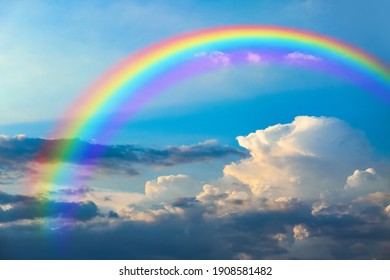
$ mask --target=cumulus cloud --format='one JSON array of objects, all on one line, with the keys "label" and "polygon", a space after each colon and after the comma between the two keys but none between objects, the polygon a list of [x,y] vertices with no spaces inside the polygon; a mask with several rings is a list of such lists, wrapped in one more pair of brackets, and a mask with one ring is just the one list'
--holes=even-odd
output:
[{"label": "cumulus cloud", "polygon": [[357,169],[353,172],[353,174],[347,177],[346,183],[344,187],[345,189],[345,194],[351,196],[360,196],[369,194],[375,192],[389,192],[389,179],[385,177],[381,173],[377,172],[374,168],[370,167],[365,170],[361,170]]},{"label": "cumulus cloud", "polygon": [[[212,183],[206,183],[198,194],[182,193],[178,196],[194,196],[196,200],[204,209],[203,214],[208,217],[219,217],[236,213],[255,211],[288,211],[302,207],[307,201],[311,206],[311,214],[315,216],[324,215],[334,215],[338,217],[345,215],[354,215],[366,207],[360,201],[375,197],[374,193],[380,191],[384,194],[388,189],[389,180],[379,175],[374,168],[368,168],[364,171],[357,170],[351,175],[351,171],[357,166],[376,164],[372,157],[372,149],[362,132],[358,131],[339,119],[334,118],[301,116],[296,118],[291,124],[278,124],[245,136],[238,136],[238,144],[249,151],[249,157],[237,162],[225,166],[223,177]],[[176,177],[171,176],[163,177],[148,182],[146,191],[150,198],[154,193],[159,194],[162,202],[166,200],[172,201],[175,196],[165,197],[165,193],[178,193],[177,188],[173,182],[180,181],[180,189],[185,190],[185,184],[198,191],[200,184],[195,188],[191,186],[189,177],[182,175]],[[346,180],[356,190],[362,188],[362,191],[352,193],[345,185]],[[371,187],[361,186],[361,182],[372,182]]]},{"label": "cumulus cloud", "polygon": [[306,226],[302,224],[298,224],[300,225],[295,225],[293,229],[293,233],[295,241],[296,240],[303,240],[309,237],[310,235],[310,233]]},{"label": "cumulus cloud", "polygon": [[224,167],[224,174],[235,178],[249,187],[254,195],[258,196],[273,197],[286,196],[302,198],[317,198],[324,192],[342,189],[346,178],[356,166],[363,166],[371,163],[371,147],[362,132],[354,129],[344,122],[335,118],[301,116],[296,118],[291,124],[279,124],[257,131],[246,136],[237,137],[239,144],[250,152],[250,157]]},{"label": "cumulus cloud", "polygon": [[145,185],[145,193],[148,198],[154,201],[169,202],[177,198],[191,196],[193,196],[200,192],[200,185],[196,182],[186,175],[178,174],[180,175],[175,175],[161,176],[154,180],[147,181]]},{"label": "cumulus cloud", "polygon": [[347,183],[346,181],[345,189],[353,188],[357,188],[361,187],[366,184],[376,180],[377,179],[377,175],[374,169],[373,168],[369,168],[364,171],[356,170],[355,170],[353,174],[347,178]]}]

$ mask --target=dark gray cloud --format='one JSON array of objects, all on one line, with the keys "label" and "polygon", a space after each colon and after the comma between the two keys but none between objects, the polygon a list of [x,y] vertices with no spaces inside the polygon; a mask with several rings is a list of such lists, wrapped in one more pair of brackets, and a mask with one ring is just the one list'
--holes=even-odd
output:
[{"label": "dark gray cloud", "polygon": [[62,196],[83,196],[88,193],[93,191],[93,189],[88,187],[82,186],[81,186],[77,188],[72,188],[60,189],[53,191],[48,191],[48,194],[54,194]]},{"label": "dark gray cloud", "polygon": [[0,205],[6,205],[0,208],[0,223],[14,222],[20,220],[32,220],[40,218],[65,218],[84,221],[90,219],[99,215],[97,206],[92,201],[84,202],[63,202],[53,201],[43,198],[20,195],[11,195],[0,191]]},{"label": "dark gray cloud", "polygon": [[[158,165],[171,165],[201,161],[211,160],[217,158],[221,158],[230,155],[247,156],[246,152],[229,146],[224,146],[214,143],[201,143],[196,145],[175,147],[176,146],[170,146],[163,149],[155,149],[147,148],[135,145],[104,145],[85,141],[78,139],[62,139],[52,140],[37,138],[9,138],[7,139],[0,139],[0,154],[1,158],[16,162],[43,161],[41,162],[60,161],[64,161],[81,164],[86,164],[93,163],[97,160],[107,161],[109,166],[111,160],[120,160],[135,163]],[[66,146],[76,146],[81,153],[64,157],[60,153],[56,152],[58,148]]]},{"label": "dark gray cloud", "polygon": [[[161,149],[155,149],[132,145],[103,145],[89,142],[78,139],[57,139],[53,140],[47,139],[37,138],[15,137],[11,138],[2,136],[0,139],[0,184],[4,184],[11,183],[24,176],[28,169],[25,164],[32,162],[46,163],[51,162],[65,162],[83,165],[99,165],[98,171],[123,172],[128,175],[132,176],[140,174],[134,165],[139,164],[155,166],[171,166],[202,161],[207,161],[230,156],[235,156],[242,158],[247,156],[247,152],[228,146],[224,146],[214,143],[205,143],[189,146],[181,146],[179,147],[171,146]],[[76,146],[80,153],[74,154],[70,154],[66,157],[62,156],[58,149],[65,146]]]},{"label": "dark gray cloud", "polygon": [[[94,203],[76,204],[53,203],[53,208],[61,209],[50,214],[60,216],[68,212],[79,211],[78,222],[65,224],[50,230],[40,228],[36,223],[4,223],[3,211],[0,216],[4,225],[0,228],[1,258],[6,259],[231,259],[242,258],[265,259],[294,259],[298,258],[339,259],[389,259],[390,239],[390,220],[388,216],[382,215],[379,220],[363,218],[361,215],[347,214],[339,216],[327,215],[313,215],[310,205],[300,204],[285,210],[266,210],[232,214],[223,217],[205,218],[208,209],[197,199],[191,197],[179,199],[170,205],[182,210],[179,216],[173,212],[167,212],[152,222],[132,221],[125,219],[112,210],[107,216],[98,215]],[[1,192],[0,203],[17,205],[22,203],[26,206],[16,207],[13,215],[26,219],[32,219],[39,214],[29,216],[25,213],[37,213],[32,205],[42,206],[32,197],[8,195]],[[294,240],[293,228],[301,224],[309,233],[308,237],[302,240]],[[374,210],[367,207],[360,212],[370,216],[377,216],[379,209]]]}]

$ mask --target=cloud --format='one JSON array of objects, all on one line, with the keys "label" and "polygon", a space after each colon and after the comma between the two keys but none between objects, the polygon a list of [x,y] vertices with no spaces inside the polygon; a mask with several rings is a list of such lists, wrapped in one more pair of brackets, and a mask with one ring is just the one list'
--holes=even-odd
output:
[{"label": "cloud", "polygon": [[[366,168],[366,171],[355,171],[352,176],[350,172],[357,166],[377,166],[381,169],[387,166],[373,159],[372,148],[362,132],[351,127],[347,123],[335,118],[302,116],[296,118],[292,123],[275,125],[245,136],[236,137],[240,145],[248,151],[250,156],[242,160],[225,166],[223,177],[212,183],[203,184],[203,190],[196,194],[185,193],[179,196],[194,196],[197,203],[203,207],[203,214],[207,217],[220,217],[237,213],[243,213],[253,211],[290,211],[301,207],[306,204],[311,205],[311,214],[315,216],[333,216],[357,215],[370,207],[367,203],[363,204],[362,200],[372,200],[379,201],[380,192],[384,195],[389,191],[388,186],[389,178],[381,176],[372,168]],[[177,189],[172,182],[181,181],[180,188],[184,190],[186,181],[190,181],[189,177],[182,175],[178,177],[170,176],[147,182],[150,197],[155,192],[156,196],[160,195],[161,203],[168,203],[168,198],[163,195],[171,189]],[[366,177],[373,175],[370,186],[362,185],[360,181],[367,182]],[[355,186],[353,191],[344,187],[346,181]],[[188,183],[189,188],[199,190],[200,183],[194,188]],[[169,197],[169,201],[173,200],[174,196]],[[383,211],[387,204],[381,206]]]},{"label": "cloud", "polygon": [[[220,145],[212,141],[208,141],[190,146],[171,146],[161,149],[154,149],[131,145],[104,145],[85,141],[78,139],[53,139],[31,138],[19,135],[14,137],[1,136],[0,141],[0,183],[11,183],[25,176],[28,170],[32,168],[43,169],[35,163],[45,164],[50,163],[69,163],[86,166],[91,165],[97,165],[95,171],[102,173],[123,172],[131,177],[140,174],[134,165],[138,164],[152,166],[172,166],[180,164],[209,161],[230,156],[246,157],[245,152],[232,147]],[[62,146],[78,146],[84,154],[67,157],[62,156],[55,150]]]},{"label": "cloud", "polygon": [[11,222],[21,220],[32,220],[40,218],[64,218],[78,220],[87,220],[95,217],[99,214],[98,209],[94,203],[90,201],[82,202],[58,202],[45,199],[41,199],[37,197],[18,195],[11,195],[0,191],[0,223]]},{"label": "cloud", "polygon": [[300,224],[295,226],[294,225],[293,231],[294,239],[297,240],[303,240],[309,237],[310,235],[310,233],[305,225]]},{"label": "cloud", "polygon": [[247,61],[250,63],[256,64],[260,63],[262,59],[260,55],[252,52],[249,52],[247,55]]},{"label": "cloud", "polygon": [[292,62],[302,62],[307,61],[314,62],[318,62],[322,60],[321,58],[310,54],[307,54],[296,51],[297,52],[287,53],[289,54],[285,55],[285,59]]},{"label": "cloud", "polygon": [[[390,195],[386,163],[374,159],[371,146],[363,134],[337,118],[300,116],[287,124],[277,124],[237,138],[241,147],[247,149],[249,156],[225,166],[223,177],[207,182],[198,182],[189,176],[182,174],[160,176],[145,183],[145,193],[134,194],[129,192],[94,189],[89,187],[65,188],[52,191],[51,201],[40,197],[0,194],[0,240],[7,240],[1,251],[3,258],[61,258],[104,259],[108,257],[119,259],[307,259],[389,259],[390,241],[388,235],[390,228]],[[217,155],[221,147],[213,141],[192,146],[168,147],[163,150],[148,150],[138,147],[127,147],[133,156],[130,161],[139,160],[144,157],[150,166],[159,161],[168,164],[182,162],[188,157],[203,160]],[[39,222],[43,219],[51,220],[53,226],[48,235],[52,239],[67,236],[70,246],[67,251],[57,252],[39,232]],[[118,155],[124,156],[122,148],[113,147],[108,153],[113,158]],[[43,200],[49,206],[49,212],[41,214]],[[35,244],[39,244],[40,250],[25,250]],[[73,222],[58,223],[58,221],[68,221],[75,212]],[[60,201],[62,195],[75,200]],[[10,138],[7,143],[15,141]]]},{"label": "cloud", "polygon": [[377,179],[377,175],[374,169],[373,168],[369,168],[364,171],[356,170],[355,170],[353,174],[347,178],[347,183],[346,181],[345,189],[354,188],[358,188]]},{"label": "cloud", "polygon": [[288,124],[279,124],[257,131],[246,136],[237,137],[240,146],[248,150],[250,157],[224,167],[224,174],[234,178],[247,185],[255,196],[272,197],[276,198],[282,196],[304,198],[317,198],[323,193],[342,190],[345,183],[345,178],[358,166],[365,166],[373,162],[372,155],[372,149],[363,133],[351,127],[343,121],[335,118],[301,116],[295,118],[293,122]]},{"label": "cloud", "polygon": [[207,58],[210,62],[216,65],[223,66],[228,66],[231,62],[230,55],[226,53],[219,51],[213,51],[211,52],[201,52],[196,54],[195,56],[198,57],[203,57]]},{"label": "cloud", "polygon": [[[108,257],[118,259],[235,259],[239,258],[266,259],[292,259],[296,258],[337,259],[353,259],[388,258],[390,222],[388,218],[377,221],[368,221],[352,215],[346,215],[341,217],[312,216],[310,207],[304,206],[282,210],[253,211],[215,217],[208,217],[202,214],[206,210],[197,199],[185,198],[172,203],[171,207],[177,209],[163,212],[149,220],[131,219],[113,211],[107,215],[77,222],[59,224],[43,235],[37,221],[0,224],[0,240],[4,241],[0,258],[52,259],[107,259]],[[60,237],[68,242],[65,250],[59,250],[50,240],[59,240]]]},{"label": "cloud", "polygon": [[385,213],[390,217],[390,203],[385,209]]},{"label": "cloud", "polygon": [[381,173],[377,172],[374,168],[370,167],[365,170],[361,170],[357,169],[353,172],[353,174],[347,177],[346,183],[344,186],[346,196],[347,195],[356,197],[369,194],[375,192],[384,192],[389,191],[389,179],[385,177]]},{"label": "cloud", "polygon": [[177,198],[184,197],[193,196],[199,193],[201,187],[198,183],[190,179],[189,176],[178,174],[180,175],[175,175],[161,176],[154,180],[147,181],[145,185],[145,193],[148,198],[154,201],[169,202]]}]

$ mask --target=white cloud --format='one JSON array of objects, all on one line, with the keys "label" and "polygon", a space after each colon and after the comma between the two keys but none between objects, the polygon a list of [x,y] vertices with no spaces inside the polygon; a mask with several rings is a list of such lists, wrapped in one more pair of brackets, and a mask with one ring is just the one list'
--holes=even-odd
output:
[{"label": "white cloud", "polygon": [[225,182],[219,181],[220,186],[216,186],[209,184],[205,184],[203,187],[203,191],[198,194],[196,198],[206,209],[206,215],[211,216],[223,216],[227,214],[236,213],[246,212],[250,209],[257,209],[260,207],[260,203],[254,200],[253,196],[249,190],[243,186],[230,184],[226,185],[226,180]]},{"label": "white cloud", "polygon": [[257,131],[246,136],[237,137],[239,144],[250,152],[251,157],[224,167],[224,174],[235,178],[249,187],[255,196],[272,197],[293,197],[312,198],[319,197],[321,193],[334,190],[342,190],[347,174],[356,166],[360,166],[370,161],[371,147],[362,133],[354,129],[344,122],[335,118],[301,116],[295,118],[294,122],[287,124],[279,124]]},{"label": "white cloud", "polygon": [[0,142],[4,142],[9,141],[12,139],[19,140],[23,140],[27,137],[26,136],[25,134],[19,134],[12,137],[10,137],[6,135],[1,134],[0,137]]},{"label": "white cloud", "polygon": [[306,226],[302,224],[298,224],[300,225],[295,225],[293,229],[294,239],[297,240],[303,240],[309,237],[310,235],[310,233]]},{"label": "white cloud", "polygon": [[272,239],[273,239],[277,240],[281,242],[287,239],[289,237],[285,234],[281,233],[278,233],[274,235],[273,234]]},{"label": "white cloud", "polygon": [[219,51],[215,51],[211,53],[209,57],[210,57],[211,61],[216,64],[223,65],[221,66],[226,66],[230,64],[230,56],[227,54]]},{"label": "white cloud", "polygon": [[145,185],[145,193],[148,198],[154,201],[167,202],[173,201],[175,199],[180,197],[193,196],[197,194],[201,190],[201,186],[196,182],[186,175],[178,174],[180,175],[175,175],[161,176],[154,180],[147,181]]},{"label": "white cloud", "polygon": [[247,55],[247,61],[250,63],[256,64],[260,63],[262,59],[260,55],[256,53],[250,52]]},{"label": "white cloud", "polygon": [[370,167],[365,170],[361,170],[357,169],[354,171],[352,175],[348,176],[346,182],[344,186],[345,191],[343,195],[353,198],[357,198],[359,196],[364,196],[373,193],[386,192],[390,191],[389,185],[390,186],[389,178],[387,178],[378,173],[374,168]]},{"label": "white cloud", "polygon": [[4,211],[8,211],[12,209],[13,209],[13,205],[11,204],[0,204],[0,210]]},{"label": "white cloud", "polygon": [[373,168],[369,168],[364,171],[359,170],[355,170],[353,174],[347,178],[347,183],[346,181],[345,189],[353,188],[357,188],[361,187],[366,184],[376,180],[377,179],[377,175],[374,169]]},{"label": "white cloud", "polygon": [[321,61],[321,58],[313,55],[311,54],[307,54],[296,51],[297,52],[287,53],[289,54],[285,55],[285,59],[289,61],[295,61],[299,62],[306,61],[318,62]]},{"label": "white cloud", "polygon": [[222,66],[226,66],[230,64],[231,62],[230,55],[226,53],[219,51],[213,51],[211,52],[202,52],[195,54],[195,57],[206,57],[211,63]]}]

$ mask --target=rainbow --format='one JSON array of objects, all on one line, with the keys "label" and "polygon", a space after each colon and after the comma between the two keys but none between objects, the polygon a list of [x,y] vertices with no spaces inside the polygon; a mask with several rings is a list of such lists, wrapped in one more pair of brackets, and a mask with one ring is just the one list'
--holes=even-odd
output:
[{"label": "rainbow", "polygon": [[[108,138],[116,130],[151,99],[168,87],[184,79],[200,73],[221,67],[221,63],[217,65],[210,62],[209,54],[216,51],[227,54],[236,59],[235,63],[249,63],[243,54],[255,53],[261,55],[267,53],[269,57],[277,57],[279,62],[285,63],[286,55],[295,54],[299,58],[320,58],[318,59],[308,59],[312,67],[317,67],[337,75],[343,75],[359,85],[367,87],[371,93],[390,102],[390,69],[374,57],[354,47],[331,38],[310,32],[290,28],[270,26],[246,25],[244,26],[228,26],[206,29],[177,36],[155,44],[127,57],[102,76],[79,96],[66,112],[62,120],[50,136],[50,138],[77,138],[84,130],[91,130],[91,137],[106,133]],[[71,141],[64,141],[64,143],[55,147],[46,148],[45,153],[55,153],[59,158],[64,159],[77,155],[82,155],[83,150]],[[61,175],[61,164],[43,171],[45,180],[54,185]],[[112,132],[108,133],[109,128],[114,128]]]}]

